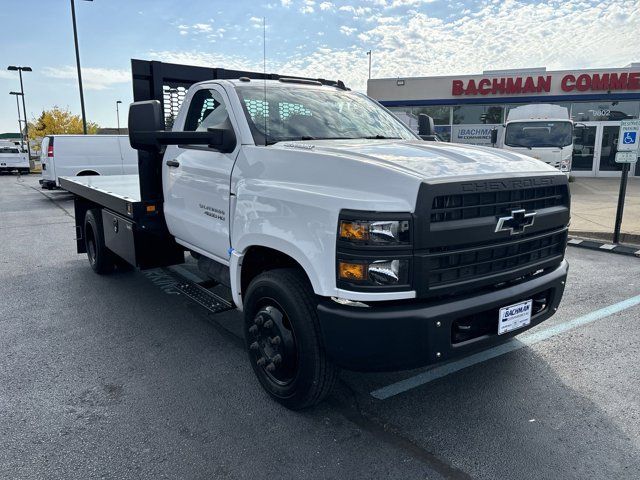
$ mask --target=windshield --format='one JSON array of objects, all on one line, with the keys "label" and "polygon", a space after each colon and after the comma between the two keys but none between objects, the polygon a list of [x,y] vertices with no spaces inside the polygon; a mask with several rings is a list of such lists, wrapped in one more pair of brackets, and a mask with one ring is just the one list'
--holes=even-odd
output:
[{"label": "windshield", "polygon": [[375,139],[393,138],[402,139],[418,139],[411,131],[383,108],[365,96],[353,92],[328,89],[288,86],[269,86],[266,91],[266,99],[263,85],[237,87],[237,91],[239,95],[256,144],[270,144],[287,140],[354,139],[368,138]]},{"label": "windshield", "polygon": [[515,147],[525,147],[529,148],[540,147],[563,147],[572,144],[572,126],[570,122],[562,121],[555,122],[543,121],[538,122],[517,122],[509,123],[506,128],[505,141],[505,145]]}]

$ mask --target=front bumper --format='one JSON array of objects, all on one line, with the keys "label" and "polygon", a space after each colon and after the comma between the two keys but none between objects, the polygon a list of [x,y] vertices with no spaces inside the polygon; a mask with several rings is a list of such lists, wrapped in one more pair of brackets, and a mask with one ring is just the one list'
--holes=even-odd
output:
[{"label": "front bumper", "polygon": [[[555,313],[562,297],[568,270],[568,263],[564,260],[557,268],[526,281],[482,294],[435,302],[405,302],[392,305],[364,307],[345,306],[330,300],[324,300],[317,306],[326,353],[332,361],[343,368],[360,371],[388,371],[414,368],[462,357],[496,345],[546,320]],[[501,335],[497,335],[498,309],[542,295],[547,299],[545,308],[532,315],[531,322],[528,327]],[[468,325],[478,321],[491,330],[465,341],[454,341],[454,331],[460,321]]]}]

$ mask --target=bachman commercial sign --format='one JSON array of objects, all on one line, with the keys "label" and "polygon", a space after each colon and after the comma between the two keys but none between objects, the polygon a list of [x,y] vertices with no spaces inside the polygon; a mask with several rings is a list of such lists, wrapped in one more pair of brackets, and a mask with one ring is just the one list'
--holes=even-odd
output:
[{"label": "bachman commercial sign", "polygon": [[561,76],[546,75],[506,77],[495,77],[463,80],[453,79],[451,91],[453,96],[501,95],[548,93],[552,91],[553,83],[559,81],[561,91],[568,93],[582,93],[590,91],[603,91],[607,92],[620,91],[640,91],[640,72],[627,72],[617,73],[586,73],[578,75],[570,74],[565,74]]}]

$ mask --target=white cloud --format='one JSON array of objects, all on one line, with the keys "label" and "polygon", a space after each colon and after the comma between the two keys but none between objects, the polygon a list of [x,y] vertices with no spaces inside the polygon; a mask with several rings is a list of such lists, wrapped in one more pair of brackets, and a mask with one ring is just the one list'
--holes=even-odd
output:
[{"label": "white cloud", "polygon": [[324,11],[327,10],[331,10],[336,6],[331,2],[325,1],[319,4],[319,6],[320,10]]},{"label": "white cloud", "polygon": [[213,31],[213,26],[209,23],[196,23],[192,25],[182,24],[178,25],[179,35],[187,35],[191,33],[196,34],[202,34],[209,33]]},{"label": "white cloud", "polygon": [[384,2],[385,8],[413,7],[418,7],[424,4],[434,3],[437,0],[391,0],[390,3]]},{"label": "white cloud", "polygon": [[[126,83],[131,81],[131,74],[129,70],[88,67],[83,67],[82,71],[83,85],[86,90],[104,90],[109,88],[116,84]],[[75,66],[68,65],[60,67],[46,67],[42,70],[45,76],[51,78],[77,81],[77,71]]]},{"label": "white cloud", "polygon": [[[633,61],[640,61],[637,46],[640,42],[640,11],[637,7],[637,0],[602,0],[588,4],[585,0],[541,0],[532,5],[522,0],[504,0],[479,4],[453,5],[459,15],[445,19],[430,16],[427,8],[411,13],[395,10],[383,10],[394,4],[394,0],[371,0],[367,4],[373,15],[380,15],[372,22],[359,24],[359,29],[343,24],[339,29],[342,34],[354,40],[354,44],[345,48],[326,46],[318,47],[310,53],[309,46],[303,48],[293,47],[291,58],[278,62],[271,60],[269,70],[286,74],[341,79],[354,89],[365,91],[368,61],[366,51],[373,47],[373,77],[446,75],[478,73],[485,69],[499,69],[544,66],[551,70],[624,66]],[[211,56],[203,57],[199,54],[174,54],[163,52],[155,58],[182,63],[193,63],[242,69],[263,69],[241,57]],[[342,11],[356,15],[358,6],[342,5]],[[414,1],[404,1],[404,6],[417,5]],[[179,55],[180,60],[169,55]]]},{"label": "white cloud", "polygon": [[293,0],[280,0],[283,7],[287,7],[287,8],[291,5],[292,1]]},{"label": "white cloud", "polygon": [[310,5],[306,5],[302,7],[301,7],[299,11],[303,14],[307,14],[315,12],[314,11],[314,7]]},{"label": "white cloud", "polygon": [[352,35],[353,33],[357,31],[357,28],[353,28],[344,25],[339,28],[340,32],[348,36]]},{"label": "white cloud", "polygon": [[213,27],[209,24],[199,23],[197,23],[192,26],[193,30],[199,33],[207,33],[212,31]]},{"label": "white cloud", "polygon": [[357,7],[350,5],[346,5],[339,7],[339,10],[349,12],[355,15],[356,16],[360,16],[371,13],[372,10],[371,7],[363,7],[361,6]]}]

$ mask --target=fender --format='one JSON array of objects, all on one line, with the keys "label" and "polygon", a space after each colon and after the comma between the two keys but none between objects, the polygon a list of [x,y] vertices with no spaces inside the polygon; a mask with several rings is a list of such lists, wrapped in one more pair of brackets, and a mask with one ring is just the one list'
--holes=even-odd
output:
[{"label": "fender", "polygon": [[320,275],[307,255],[299,249],[296,245],[281,238],[259,233],[251,233],[243,236],[237,244],[231,251],[230,260],[230,274],[232,294],[234,302],[239,309],[242,309],[241,275],[242,269],[242,261],[246,252],[253,246],[265,247],[273,249],[285,254],[294,259],[303,269],[309,279],[315,293],[322,296],[331,296],[336,287],[333,280],[334,274],[328,277]]}]

